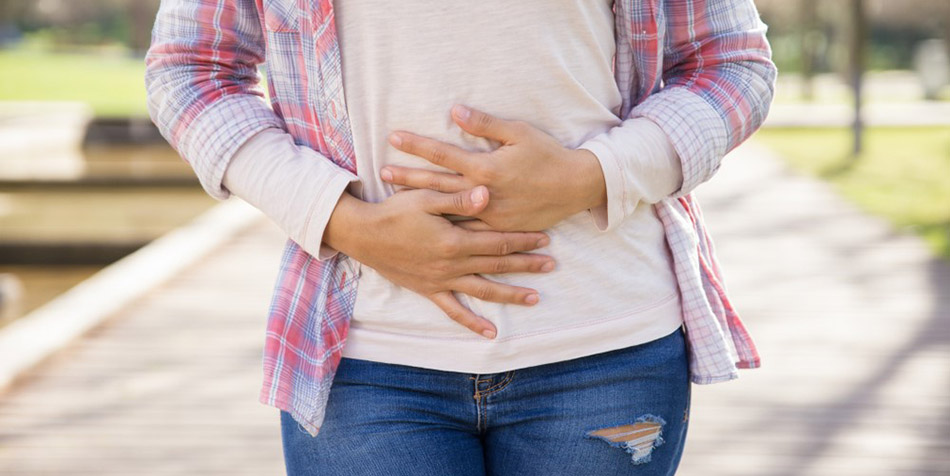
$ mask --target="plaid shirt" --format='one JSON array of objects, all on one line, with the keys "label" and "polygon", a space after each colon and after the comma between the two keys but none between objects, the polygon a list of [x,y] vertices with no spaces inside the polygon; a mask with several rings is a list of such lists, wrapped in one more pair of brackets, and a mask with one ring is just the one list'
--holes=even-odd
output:
[{"label": "plaid shirt", "polygon": [[[738,368],[758,368],[760,357],[728,296],[699,205],[691,192],[715,174],[724,155],[751,135],[763,123],[772,99],[776,72],[763,25],[752,0],[615,0],[616,50],[614,76],[622,96],[621,118],[644,116],[658,124],[670,138],[682,162],[683,188],[655,205],[673,255],[689,347],[691,380],[697,385],[736,379]],[[332,0],[162,0],[147,58],[146,80],[151,117],[166,138],[195,171],[204,189],[213,197],[224,201],[231,193],[220,185],[228,161],[242,143],[264,128],[277,127],[288,131],[299,144],[312,148],[340,167],[356,173],[353,140],[344,100],[340,56]],[[263,358],[263,382],[259,401],[286,411],[314,436],[319,431],[333,378],[345,343],[359,280],[352,259],[342,253],[320,262],[288,238],[269,312]],[[258,66],[266,59],[270,105],[259,86]]]}]

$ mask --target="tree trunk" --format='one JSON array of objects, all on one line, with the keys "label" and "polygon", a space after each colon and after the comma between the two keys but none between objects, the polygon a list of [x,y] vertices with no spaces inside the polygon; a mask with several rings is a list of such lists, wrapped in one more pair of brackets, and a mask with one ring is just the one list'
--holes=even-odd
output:
[{"label": "tree trunk", "polygon": [[157,8],[152,1],[142,0],[131,0],[128,5],[128,10],[130,29],[130,46],[136,53],[141,55],[145,53],[150,45],[151,31]]},{"label": "tree trunk", "polygon": [[801,61],[802,75],[801,93],[804,100],[811,101],[814,99],[814,83],[815,65],[817,58],[818,39],[819,31],[817,23],[817,0],[803,0],[802,7],[801,27],[802,31],[801,37],[802,45]]},{"label": "tree trunk", "polygon": [[866,49],[868,34],[868,23],[865,11],[864,0],[851,0],[851,16],[852,22],[850,48],[850,73],[854,97],[853,146],[853,157],[857,158],[862,151],[864,130],[862,118],[863,84],[863,77],[866,66]]}]

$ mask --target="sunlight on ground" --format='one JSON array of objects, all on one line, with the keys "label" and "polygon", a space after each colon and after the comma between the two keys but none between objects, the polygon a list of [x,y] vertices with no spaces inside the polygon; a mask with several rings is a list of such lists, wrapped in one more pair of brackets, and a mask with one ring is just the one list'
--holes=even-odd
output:
[{"label": "sunlight on ground", "polygon": [[816,175],[832,182],[840,192],[869,212],[887,217],[898,227],[909,229],[922,235],[939,255],[950,258],[950,128],[944,127],[923,128],[872,128],[868,130],[864,152],[855,162],[850,158],[851,136],[848,129],[764,129],[755,136],[788,160],[791,166],[797,170]]}]

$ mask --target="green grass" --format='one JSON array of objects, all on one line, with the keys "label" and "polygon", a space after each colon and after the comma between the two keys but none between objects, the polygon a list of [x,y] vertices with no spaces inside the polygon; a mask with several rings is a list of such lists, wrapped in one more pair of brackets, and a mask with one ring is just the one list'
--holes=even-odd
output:
[{"label": "green grass", "polygon": [[755,137],[785,157],[793,168],[828,180],[844,195],[869,212],[886,217],[898,227],[919,233],[932,247],[939,256],[950,259],[950,127],[909,128],[872,128],[867,131],[864,153],[853,162],[850,156],[851,136],[848,129],[762,129]]},{"label": "green grass", "polygon": [[56,53],[23,49],[19,50],[0,50],[0,101],[18,100],[41,101],[81,101],[90,104],[97,116],[147,116],[144,83],[144,63],[142,59],[121,55],[106,55],[67,53]]}]

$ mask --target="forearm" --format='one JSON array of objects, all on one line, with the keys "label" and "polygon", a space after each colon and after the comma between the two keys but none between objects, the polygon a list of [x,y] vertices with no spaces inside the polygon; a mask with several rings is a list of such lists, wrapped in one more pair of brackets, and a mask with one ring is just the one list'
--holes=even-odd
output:
[{"label": "forearm", "polygon": [[335,205],[330,216],[323,235],[323,242],[325,246],[342,252],[359,260],[363,255],[361,246],[366,236],[365,230],[371,227],[370,222],[374,205],[364,201],[344,191]]},{"label": "forearm", "polygon": [[344,191],[350,182],[358,181],[358,177],[332,163],[326,158],[307,148],[297,146],[290,135],[279,129],[271,128],[260,132],[247,141],[235,154],[225,171],[223,184],[227,190],[259,209],[308,252],[321,261],[334,256],[339,248],[327,246],[323,239],[330,217],[341,198],[345,196],[358,201]]},{"label": "forearm", "polygon": [[563,182],[562,192],[566,194],[566,201],[569,205],[571,214],[577,213],[590,209],[604,206],[608,200],[606,180],[598,157],[588,149],[577,148],[573,150],[567,149],[567,159],[563,165]]}]

